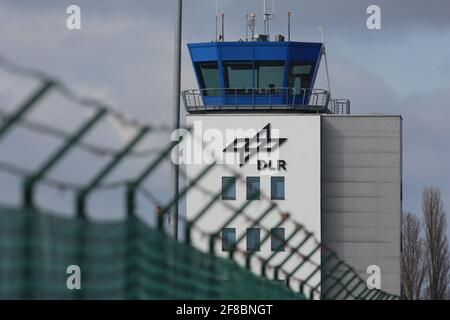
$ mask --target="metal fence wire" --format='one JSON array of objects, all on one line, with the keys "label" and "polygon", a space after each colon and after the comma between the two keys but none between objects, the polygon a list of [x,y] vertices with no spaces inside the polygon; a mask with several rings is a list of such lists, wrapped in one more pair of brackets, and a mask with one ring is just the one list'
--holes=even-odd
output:
[{"label": "metal fence wire", "polygon": [[[17,126],[29,129],[36,133],[60,138],[61,144],[34,172],[7,161],[0,161],[0,172],[19,177],[22,186],[21,205],[15,206],[0,204],[0,299],[296,299],[301,300],[313,298],[332,299],[398,299],[398,297],[376,289],[369,289],[358,273],[324,245],[315,240],[314,236],[267,198],[267,209],[254,219],[247,215],[247,203],[239,208],[230,207],[233,213],[228,220],[213,231],[200,229],[198,222],[203,216],[210,214],[210,208],[220,200],[220,195],[202,189],[198,184],[216,165],[208,166],[180,190],[179,198],[161,202],[144,183],[165,162],[170,161],[170,154],[179,142],[172,142],[161,148],[137,151],[135,147],[145,137],[155,132],[170,133],[169,128],[145,125],[109,107],[101,101],[82,98],[59,81],[41,73],[21,67],[0,56],[0,69],[7,73],[39,80],[39,86],[13,111],[0,110],[0,141]],[[289,253],[281,263],[274,264],[275,251],[270,257],[263,258],[254,252],[242,252],[236,244],[227,257],[220,256],[213,248],[221,230],[238,217],[245,217],[254,226],[261,226],[261,222],[267,215],[279,215],[280,225],[289,221],[297,227],[283,241]],[[28,120],[26,115],[44,101],[48,92],[57,91],[76,105],[91,109],[91,116],[73,133],[64,132],[49,125]],[[49,172],[75,148],[105,156],[109,159],[85,185],[49,178]],[[190,220],[183,220],[185,238],[178,242],[165,233],[164,220],[174,203],[183,199],[192,188],[200,189],[211,201]],[[87,202],[94,191],[124,188],[125,218],[119,221],[109,222],[95,221],[89,218]],[[83,137],[107,116],[135,129],[135,134],[122,149],[115,150],[84,142]],[[71,191],[74,195],[74,216],[68,217],[40,208],[36,203],[36,187],[41,184],[53,188]],[[106,182],[116,167],[129,157],[144,159],[150,154],[154,156],[141,171],[126,179],[113,182]],[[140,194],[159,207],[156,226],[150,226],[139,219],[137,198]],[[80,266],[82,276],[81,290],[69,290],[67,268],[72,265]],[[192,232],[200,233],[209,245],[209,252],[202,251],[191,243]],[[296,272],[308,264],[314,267],[309,275],[299,279]],[[300,261],[294,270],[284,270],[284,264],[294,256]],[[250,267],[252,259],[260,259],[262,270],[256,271]],[[318,251],[322,252],[321,264],[315,264],[311,258]],[[304,245],[309,240],[316,241],[313,250],[308,252]],[[304,235],[300,244],[291,241],[298,234]],[[320,283],[311,282],[317,273],[321,275]],[[244,265],[235,258],[239,255],[246,257]],[[261,242],[268,241],[266,235]],[[239,173],[233,172],[240,180]],[[293,286],[294,280],[299,286]]]},{"label": "metal fence wire", "polygon": [[[120,222],[110,223],[96,223],[86,220],[58,217],[38,211],[17,209],[0,208],[0,299],[213,299],[304,299],[302,295],[272,281],[258,276],[239,266],[231,260],[221,258],[201,252],[186,244],[176,242],[161,231],[151,229],[136,218],[130,218]],[[68,290],[66,283],[68,276],[66,272],[67,267],[74,264],[78,265],[82,271],[81,290]]]}]

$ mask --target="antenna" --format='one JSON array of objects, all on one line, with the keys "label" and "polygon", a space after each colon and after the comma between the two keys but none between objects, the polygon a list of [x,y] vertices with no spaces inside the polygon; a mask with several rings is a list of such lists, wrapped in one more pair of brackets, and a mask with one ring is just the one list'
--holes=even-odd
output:
[{"label": "antenna", "polygon": [[322,27],[318,27],[319,31],[320,29],[321,35],[321,39],[323,45],[324,43],[324,28]]},{"label": "antenna", "polygon": [[273,0],[272,7],[272,13],[268,13],[267,10],[267,0],[263,0],[263,7],[264,27],[264,34],[268,36],[269,39],[270,37],[270,20],[274,20],[275,18],[275,0]]},{"label": "antenna", "polygon": [[292,40],[291,39],[291,13],[289,10],[288,15],[288,41]]},{"label": "antenna", "polygon": [[251,40],[253,41],[255,37],[255,33],[256,19],[256,14],[254,13],[251,13],[247,14],[247,30],[249,29],[251,32]]},{"label": "antenna", "polygon": [[216,22],[215,20],[216,25],[215,26],[216,32],[216,36],[215,38],[217,43],[218,39],[218,20],[219,4],[219,0],[216,0],[216,13],[215,18]]},{"label": "antenna", "polygon": [[248,14],[249,16],[248,9],[245,17],[245,41],[248,41]]},{"label": "antenna", "polygon": [[222,27],[221,25],[222,30],[221,35],[220,37],[222,42],[226,41],[225,40],[225,35],[224,31],[225,27],[224,17],[224,13],[221,14],[222,22]]}]

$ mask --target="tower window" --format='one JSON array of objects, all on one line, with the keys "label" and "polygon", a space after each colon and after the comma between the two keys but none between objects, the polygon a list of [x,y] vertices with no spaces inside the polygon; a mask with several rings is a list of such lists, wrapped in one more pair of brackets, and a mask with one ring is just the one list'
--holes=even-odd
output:
[{"label": "tower window", "polygon": [[253,84],[253,62],[247,61],[234,61],[232,62],[224,62],[224,77],[226,90],[227,94],[240,94],[238,95],[252,94]]},{"label": "tower window", "polygon": [[213,62],[200,62],[196,63],[196,71],[199,82],[200,88],[204,89],[203,94],[212,96],[220,94],[219,90],[214,90],[221,87],[220,82],[219,71],[217,62]]},{"label": "tower window", "polygon": [[283,177],[271,177],[271,199],[274,200],[284,200],[285,198],[285,178]]},{"label": "tower window", "polygon": [[234,228],[224,228],[222,231],[222,251],[232,251],[236,243],[236,229]]},{"label": "tower window", "polygon": [[260,229],[258,228],[248,228],[246,233],[247,247],[247,251],[255,252],[260,250]]},{"label": "tower window", "polygon": [[285,67],[284,61],[260,61],[256,63],[256,80],[258,91],[258,93],[268,93],[272,90],[279,91],[283,86],[284,79]]},{"label": "tower window", "polygon": [[260,177],[247,177],[246,182],[247,200],[260,200]]},{"label": "tower window", "polygon": [[272,228],[271,231],[271,250],[274,251],[284,251],[285,249],[285,229],[283,228]]},{"label": "tower window", "polygon": [[222,177],[222,200],[236,200],[236,177]]},{"label": "tower window", "polygon": [[290,64],[289,68],[288,83],[288,88],[293,88],[298,90],[301,89],[310,89],[310,83],[312,75],[313,67],[313,63],[307,62],[301,62],[295,61]]}]

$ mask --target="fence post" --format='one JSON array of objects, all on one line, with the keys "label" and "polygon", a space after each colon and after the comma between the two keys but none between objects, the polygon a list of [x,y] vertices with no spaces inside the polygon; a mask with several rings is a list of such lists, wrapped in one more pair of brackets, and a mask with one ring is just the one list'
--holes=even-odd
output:
[{"label": "fence post", "polygon": [[25,179],[24,188],[24,206],[30,208],[34,207],[34,188],[35,184],[51,170],[71,149],[106,113],[106,109],[100,108],[92,118],[88,121],[83,124],[80,129],[79,129],[52,155],[43,164],[36,172],[36,173],[30,176]]},{"label": "fence post", "polygon": [[0,128],[0,138],[8,131],[12,128],[14,124],[20,120],[27,112],[31,110],[34,105],[54,86],[54,82],[51,80],[46,80],[36,91],[32,93],[30,97],[29,97],[18,107],[16,112],[12,116],[8,117]]},{"label": "fence post", "polygon": [[126,145],[124,149],[117,154],[102,170],[95,176],[87,186],[79,191],[76,198],[76,206],[77,214],[81,217],[86,215],[86,199],[89,194],[92,190],[98,186],[98,185],[127,155],[142,138],[147,134],[150,129],[147,127],[142,127],[139,131],[131,141]]},{"label": "fence post", "polygon": [[[272,253],[270,257],[263,262],[261,268],[261,276],[265,277],[267,276],[266,272],[266,268],[268,264],[276,255],[280,253],[276,251]],[[292,239],[299,231],[303,229],[303,227],[299,225],[296,225],[296,227],[289,237],[285,240],[285,244],[286,243]],[[291,256],[294,254],[294,250],[292,250],[290,254]],[[312,234],[309,235],[312,236]]]}]

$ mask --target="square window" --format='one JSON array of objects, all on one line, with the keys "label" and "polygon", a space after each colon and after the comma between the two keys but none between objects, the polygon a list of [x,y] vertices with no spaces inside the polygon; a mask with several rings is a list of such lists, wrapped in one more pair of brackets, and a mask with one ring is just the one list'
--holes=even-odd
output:
[{"label": "square window", "polygon": [[202,89],[206,89],[201,92],[206,96],[211,95],[217,95],[219,91],[215,89],[221,87],[220,83],[220,79],[219,70],[217,62],[199,62],[195,64],[196,73],[199,80],[201,90]]},{"label": "square window", "polygon": [[246,182],[247,200],[260,200],[260,177],[247,177]]},{"label": "square window", "polygon": [[285,198],[285,178],[283,177],[272,177],[271,180],[271,199],[274,200],[284,200]]},{"label": "square window", "polygon": [[272,228],[271,231],[271,250],[274,251],[284,251],[285,249],[285,229],[283,228]]},{"label": "square window", "polygon": [[282,88],[283,86],[285,70],[285,65],[284,61],[258,61],[255,66],[256,78],[255,80],[258,88],[262,89],[273,88]]},{"label": "square window", "polygon": [[222,177],[222,200],[236,200],[236,177]]},{"label": "square window", "polygon": [[236,243],[236,232],[235,228],[224,228],[222,231],[222,251],[232,251]]},{"label": "square window", "polygon": [[248,228],[246,233],[247,247],[247,251],[252,251],[252,252],[261,250],[260,249],[260,229],[258,228]]},{"label": "square window", "polygon": [[251,94],[250,89],[254,87],[253,80],[253,76],[254,70],[252,61],[224,61],[223,64],[224,77],[225,87],[230,89],[226,91],[228,95],[229,94]]}]

